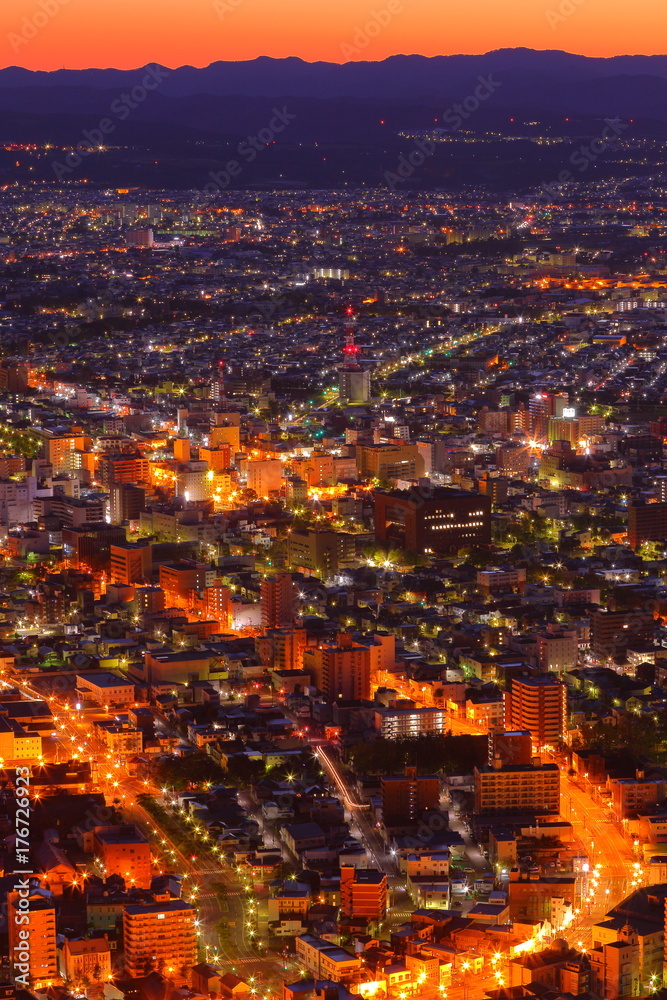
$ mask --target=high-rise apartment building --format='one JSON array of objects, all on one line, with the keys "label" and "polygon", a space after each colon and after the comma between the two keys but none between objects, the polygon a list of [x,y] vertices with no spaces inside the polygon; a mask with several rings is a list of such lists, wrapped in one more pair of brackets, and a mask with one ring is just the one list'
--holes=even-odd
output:
[{"label": "high-rise apartment building", "polygon": [[552,671],[560,672],[572,669],[577,666],[579,651],[577,629],[550,625],[545,632],[538,634],[538,646],[537,657],[540,670],[545,672]]},{"label": "high-rise apartment building", "polygon": [[150,582],[152,570],[152,555],[151,546],[146,542],[127,542],[123,544],[111,544],[110,549],[110,576],[113,583],[129,586],[139,583]]},{"label": "high-rise apartment building", "polygon": [[385,918],[387,911],[387,876],[385,872],[369,869],[358,869],[351,865],[342,865],[340,871],[340,905],[341,915],[345,917],[366,919],[378,923]]},{"label": "high-rise apartment building", "polygon": [[258,654],[265,668],[278,671],[293,670],[302,670],[303,656],[307,643],[308,638],[306,629],[302,627],[293,627],[290,628],[267,629],[264,635],[257,638],[256,643]]},{"label": "high-rise apartment building", "polygon": [[250,460],[247,465],[247,487],[255,492],[258,497],[265,498],[272,492],[276,492],[280,490],[282,482],[283,465],[279,459]]},{"label": "high-rise apartment building", "polygon": [[615,611],[602,607],[596,607],[589,612],[590,628],[590,651],[598,658],[604,660],[608,658],[616,659],[625,657],[628,647],[636,645],[652,645],[655,632],[655,621],[651,611]]},{"label": "high-rise apartment building", "polygon": [[270,628],[289,627],[293,625],[296,608],[296,589],[291,573],[282,573],[261,581],[260,595],[262,626],[266,629]]},{"label": "high-rise apartment building", "polygon": [[660,502],[656,503],[631,503],[628,507],[628,542],[631,547],[636,548],[646,541],[664,541],[667,537],[667,502]]},{"label": "high-rise apartment building", "polygon": [[132,483],[116,483],[110,487],[110,518],[112,524],[119,524],[125,521],[138,521],[141,513],[145,508],[145,490]]},{"label": "high-rise apartment building", "polygon": [[523,812],[530,813],[558,813],[560,806],[560,773],[557,764],[552,763],[542,764],[541,759],[537,756],[531,765],[517,764],[502,764],[501,758],[495,758],[492,763],[481,768],[475,767],[474,776],[475,814],[480,815],[495,813]]},{"label": "high-rise apartment building", "polygon": [[148,483],[150,479],[150,461],[138,452],[129,452],[131,453],[105,454],[100,458],[98,468],[98,477],[101,484],[110,489],[116,483]]},{"label": "high-rise apartment building", "polygon": [[126,972],[130,977],[137,978],[155,970],[176,979],[188,977],[190,968],[197,963],[196,912],[195,907],[183,900],[171,898],[168,893],[163,894],[153,893],[153,901],[144,904],[126,905],[123,909],[123,930]]},{"label": "high-rise apartment building", "polygon": [[[7,922],[9,953],[12,958],[12,968],[14,976],[28,974],[31,987],[45,986],[58,978],[58,967],[56,937],[56,919],[55,906],[51,899],[36,890],[22,890],[30,893],[25,897],[21,897],[18,890],[9,892],[7,898]],[[29,931],[29,938],[25,937],[25,930]],[[28,947],[24,947],[27,939]]]},{"label": "high-rise apartment building", "polygon": [[437,775],[417,775],[417,767],[406,767],[404,775],[381,777],[382,814],[385,827],[415,825],[425,810],[439,808],[440,781]]},{"label": "high-rise apartment building", "polygon": [[507,729],[526,730],[530,732],[534,746],[555,745],[565,738],[567,725],[567,689],[565,683],[551,675],[540,675],[529,677],[513,677],[509,690],[505,692],[505,725]]},{"label": "high-rise apartment building", "polygon": [[338,368],[339,386],[339,397],[342,403],[366,403],[371,397],[371,382],[370,371],[350,365],[343,365]]},{"label": "high-rise apartment building", "polygon": [[370,653],[368,647],[354,642],[352,636],[347,633],[340,633],[337,643],[323,643],[315,648],[304,650],[303,669],[310,672],[314,685],[328,698],[350,700],[365,699],[369,698],[371,689],[370,670]]}]

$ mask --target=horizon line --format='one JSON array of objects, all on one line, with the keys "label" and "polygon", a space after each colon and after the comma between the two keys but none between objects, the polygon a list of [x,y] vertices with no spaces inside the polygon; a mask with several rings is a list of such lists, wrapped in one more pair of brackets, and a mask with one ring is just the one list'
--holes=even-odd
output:
[{"label": "horizon line", "polygon": [[395,53],[380,59],[362,59],[339,62],[331,60],[308,60],[296,55],[282,56],[275,56],[260,54],[249,59],[219,59],[200,65],[189,63],[182,63],[178,65],[168,65],[157,60],[150,60],[141,65],[130,68],[121,68],[117,66],[60,67],[53,69],[34,69],[14,63],[0,67],[0,72],[11,70],[20,70],[32,74],[47,74],[63,72],[81,73],[92,72],[114,72],[130,73],[142,70],[150,66],[157,66],[174,72],[181,69],[204,70],[220,64],[242,65],[264,60],[274,62],[298,62],[308,66],[324,65],[342,67],[356,65],[379,65],[394,59],[422,59],[428,61],[443,59],[470,59],[481,58],[498,53],[511,53],[526,52],[543,55],[554,54],[590,61],[608,62],[619,59],[661,59],[667,57],[667,53],[619,53],[609,56],[593,56],[558,48],[539,49],[528,46],[506,46],[481,52],[464,52],[430,55],[414,52]]}]

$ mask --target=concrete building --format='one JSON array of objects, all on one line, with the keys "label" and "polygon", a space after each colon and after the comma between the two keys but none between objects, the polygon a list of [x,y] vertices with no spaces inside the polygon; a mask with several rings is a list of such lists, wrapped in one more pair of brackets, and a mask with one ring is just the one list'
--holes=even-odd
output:
[{"label": "concrete building", "polygon": [[422,814],[426,810],[439,808],[440,781],[437,775],[418,775],[416,767],[405,767],[405,775],[383,776],[381,782],[382,816],[385,827],[405,826],[417,823]]},{"label": "concrete building", "polygon": [[306,648],[303,657],[303,669],[311,673],[313,683],[328,699],[335,700],[341,698],[345,700],[366,699],[370,697],[371,688],[370,669],[370,655],[368,647],[354,642],[351,635],[347,633],[340,633],[336,644],[323,643],[314,648]]},{"label": "concrete building", "polygon": [[667,502],[660,502],[656,503],[631,503],[628,507],[628,543],[632,548],[637,548],[645,541],[664,541],[667,537]]},{"label": "concrete building", "polygon": [[534,746],[557,745],[566,736],[567,722],[567,689],[565,683],[552,676],[539,675],[534,677],[512,677],[510,689],[505,692],[505,725],[507,729],[528,730],[531,734]]},{"label": "concrete building", "polygon": [[626,779],[612,778],[610,782],[612,808],[617,821],[625,820],[636,817],[650,807],[655,806],[664,799],[667,789],[667,782],[661,778],[647,778],[643,771],[637,771],[634,778]]},{"label": "concrete building", "polygon": [[[56,943],[56,915],[55,906],[51,899],[35,890],[25,890],[29,894],[23,897],[19,895],[19,891],[10,891],[7,896],[7,922],[9,953],[20,967],[12,966],[12,975],[28,975],[31,987],[44,986],[58,980],[58,961]],[[26,941],[30,942],[29,947],[25,947]]]},{"label": "concrete building", "polygon": [[297,593],[292,576],[288,573],[282,573],[275,576],[263,579],[260,586],[260,596],[262,625],[263,629],[269,629],[292,626],[295,618]]},{"label": "concrete building", "polygon": [[477,570],[477,585],[485,593],[496,593],[504,591],[517,589],[523,592],[526,581],[526,569],[522,567],[490,567],[484,570]]},{"label": "concrete building", "polygon": [[637,996],[641,988],[639,970],[638,945],[627,941],[616,941],[606,944],[599,944],[591,949],[588,954],[591,971],[591,988],[595,995],[605,998],[613,998]]},{"label": "concrete building", "polygon": [[344,403],[360,404],[369,401],[371,394],[371,382],[370,371],[349,365],[343,365],[338,368],[339,384],[339,399]]},{"label": "concrete building", "polygon": [[495,759],[500,759],[502,764],[511,764],[530,765],[533,758],[531,734],[529,730],[508,730],[501,727],[493,727],[488,734],[488,763],[492,764]]},{"label": "concrete building", "polygon": [[110,518],[112,524],[119,524],[126,521],[130,523],[139,521],[141,512],[145,509],[145,503],[146,491],[133,483],[116,483],[111,486],[110,493]]},{"label": "concrete building", "polygon": [[653,615],[650,611],[614,611],[601,607],[597,607],[589,612],[591,635],[590,647],[593,654],[601,660],[623,658],[629,646],[636,644],[652,645],[655,631],[655,623]]},{"label": "concrete building", "polygon": [[417,736],[423,733],[443,734],[449,730],[448,716],[446,712],[438,708],[391,708],[376,710],[374,723],[375,729],[383,738],[392,739]]},{"label": "concrete building", "polygon": [[356,535],[324,529],[305,528],[292,530],[288,536],[288,561],[290,566],[309,575],[317,575],[326,579],[353,565],[356,555]]},{"label": "concrete building", "polygon": [[589,952],[591,967],[591,989],[604,998],[637,995],[646,989],[648,985],[662,980],[665,949],[665,905],[667,901],[667,884],[660,883],[637,889],[606,913],[604,918],[592,926],[592,948]]},{"label": "concrete building", "polygon": [[318,980],[325,980],[335,983],[343,982],[352,978],[361,967],[361,958],[326,940],[310,934],[299,935],[295,940],[297,960],[302,965]]},{"label": "concrete building", "polygon": [[560,774],[557,764],[542,764],[538,756],[531,765],[513,764],[503,764],[499,758],[495,758],[492,764],[474,770],[475,810],[476,815],[495,813],[528,812],[535,813],[558,813],[560,806]]},{"label": "concrete building", "polygon": [[101,706],[111,705],[120,706],[131,704],[135,701],[135,686],[131,681],[109,672],[98,672],[100,673],[78,674],[76,678],[77,694],[84,700],[90,700]]},{"label": "concrete building", "polygon": [[99,860],[101,870],[108,876],[114,874],[123,876],[127,884],[141,888],[149,888],[153,874],[150,844],[139,828],[132,824],[95,827],[92,831],[92,849]]},{"label": "concrete building", "polygon": [[250,460],[247,464],[247,487],[255,492],[258,497],[267,498],[270,493],[279,491],[282,485],[283,465],[279,459],[267,459],[263,460]]},{"label": "concrete building", "polygon": [[111,978],[112,971],[111,958],[111,952],[108,939],[106,936],[87,939],[65,940],[60,949],[60,959],[61,973],[65,979],[77,983],[87,978],[91,983],[106,982]]},{"label": "concrete building", "polygon": [[553,671],[561,672],[572,669],[577,666],[579,651],[577,630],[553,627],[538,635],[538,653],[537,657],[539,669],[544,672]]},{"label": "concrete building", "polygon": [[356,919],[361,918],[377,924],[385,918],[387,911],[387,873],[371,869],[358,869],[352,865],[342,865],[340,871],[340,910],[342,916]]},{"label": "concrete building", "polygon": [[263,665],[268,669],[279,671],[301,671],[303,664],[303,656],[307,643],[307,633],[305,628],[294,628],[269,629],[261,636],[256,639],[256,647]]},{"label": "concrete building", "polygon": [[28,762],[37,763],[43,754],[42,735],[37,732],[28,732],[17,720],[5,717],[2,713],[3,708],[0,704],[0,756],[3,766]]},{"label": "concrete building", "polygon": [[421,478],[424,474],[424,460],[416,444],[389,444],[358,445],[356,450],[357,470],[358,474],[361,478],[376,479],[381,482],[394,482],[398,480],[411,480]]},{"label": "concrete building", "polygon": [[113,583],[130,586],[136,583],[143,583],[150,582],[152,575],[152,553],[151,546],[146,542],[139,541],[122,544],[111,544],[110,549],[110,575]]},{"label": "concrete building", "polygon": [[125,966],[128,976],[135,978],[140,977],[155,969],[162,969],[164,973],[177,980],[187,978],[190,970],[197,962],[196,911],[195,907],[183,900],[170,898],[168,893],[162,894],[153,893],[153,901],[145,904],[127,905],[123,907],[123,933],[125,952]]},{"label": "concrete building", "polygon": [[511,921],[525,923],[534,923],[548,921],[557,927],[562,921],[562,912],[575,907],[576,878],[572,876],[545,876],[538,873],[526,873],[514,868],[510,873],[510,879],[507,887]]},{"label": "concrete building", "polygon": [[375,492],[375,537],[379,543],[425,554],[454,553],[463,548],[487,547],[491,541],[491,502],[489,497],[445,488],[429,489],[421,496],[418,490],[408,491]]}]

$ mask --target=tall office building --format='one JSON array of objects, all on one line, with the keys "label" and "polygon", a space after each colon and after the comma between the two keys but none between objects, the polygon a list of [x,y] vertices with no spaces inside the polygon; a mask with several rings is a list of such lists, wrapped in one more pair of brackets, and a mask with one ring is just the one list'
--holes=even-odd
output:
[{"label": "tall office building", "polygon": [[281,573],[272,578],[262,579],[260,593],[261,615],[263,628],[267,629],[272,628],[289,627],[293,625],[296,611],[296,589],[291,573]]},{"label": "tall office building", "polygon": [[114,483],[110,489],[110,518],[112,524],[119,524],[125,521],[139,521],[140,515],[145,508],[145,490],[132,483]]},{"label": "tall office building", "polygon": [[378,491],[374,493],[375,509],[375,538],[380,543],[422,553],[453,553],[462,548],[487,547],[491,542],[491,499],[486,496],[444,488],[431,489],[422,494],[418,491]]},{"label": "tall office building", "polygon": [[565,683],[553,676],[540,675],[531,677],[513,677],[509,690],[505,692],[505,725],[508,730],[529,730],[534,746],[555,745],[565,738],[567,725],[567,689]]}]

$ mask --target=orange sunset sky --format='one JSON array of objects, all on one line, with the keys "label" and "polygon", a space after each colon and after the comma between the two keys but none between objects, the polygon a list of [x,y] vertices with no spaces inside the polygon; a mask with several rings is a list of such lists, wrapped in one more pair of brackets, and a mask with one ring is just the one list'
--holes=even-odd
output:
[{"label": "orange sunset sky", "polygon": [[[153,61],[172,67],[184,64],[202,66],[218,59],[243,60],[263,55],[343,62],[350,58],[377,60],[398,53],[444,54],[477,53],[508,46],[559,49],[595,56],[666,52],[667,4],[664,0],[141,0],[0,0],[0,44],[5,48],[0,65],[18,65],[33,69],[104,67],[133,68]],[[391,2],[396,12],[379,33],[351,56],[345,47],[354,45],[360,29]]]}]

